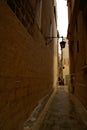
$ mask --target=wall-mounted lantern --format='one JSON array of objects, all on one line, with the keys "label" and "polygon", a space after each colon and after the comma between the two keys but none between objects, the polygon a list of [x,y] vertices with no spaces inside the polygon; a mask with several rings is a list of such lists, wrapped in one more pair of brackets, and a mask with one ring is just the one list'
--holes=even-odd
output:
[{"label": "wall-mounted lantern", "polygon": [[[51,39],[55,38],[59,38],[57,39],[62,38],[62,41],[60,43],[61,49],[64,48],[65,48],[65,46],[66,42],[63,40],[63,36],[60,37],[58,33],[57,32],[57,37],[50,37],[46,37],[46,39],[50,39],[51,38]],[[46,45],[50,43],[49,42],[47,43],[46,44]]]},{"label": "wall-mounted lantern", "polygon": [[64,40],[62,35],[61,39],[62,37],[62,41],[60,43],[61,49],[64,48],[65,48],[65,46],[66,42]]},{"label": "wall-mounted lantern", "polygon": [[65,41],[61,41],[60,43],[61,49],[64,48],[65,48],[66,41],[65,43]]}]

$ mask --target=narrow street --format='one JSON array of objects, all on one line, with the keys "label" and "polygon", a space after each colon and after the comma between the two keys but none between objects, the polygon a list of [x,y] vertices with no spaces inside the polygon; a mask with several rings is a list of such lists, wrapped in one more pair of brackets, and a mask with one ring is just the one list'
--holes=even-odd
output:
[{"label": "narrow street", "polygon": [[87,0],[0,0],[0,130],[87,130]]},{"label": "narrow street", "polygon": [[34,130],[87,130],[87,112],[84,107],[78,100],[78,99],[73,96],[74,95],[69,94],[66,88],[62,86],[57,89],[56,90],[49,100],[44,110],[38,120],[33,129]]}]

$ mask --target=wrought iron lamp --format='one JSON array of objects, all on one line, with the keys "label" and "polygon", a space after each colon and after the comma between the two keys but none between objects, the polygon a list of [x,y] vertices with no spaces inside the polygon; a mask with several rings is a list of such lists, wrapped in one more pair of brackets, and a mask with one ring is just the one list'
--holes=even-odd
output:
[{"label": "wrought iron lamp", "polygon": [[60,43],[61,49],[64,48],[65,48],[66,41],[65,43],[65,41],[61,41]]},{"label": "wrought iron lamp", "polygon": [[[51,39],[55,38],[59,38],[57,39],[62,38],[62,41],[60,43],[61,49],[64,48],[65,48],[65,46],[66,42],[63,40],[63,36],[60,37],[58,34],[57,37],[50,37],[46,37],[46,39],[50,39],[51,38]],[[50,43],[46,43],[46,45],[48,44]]]}]

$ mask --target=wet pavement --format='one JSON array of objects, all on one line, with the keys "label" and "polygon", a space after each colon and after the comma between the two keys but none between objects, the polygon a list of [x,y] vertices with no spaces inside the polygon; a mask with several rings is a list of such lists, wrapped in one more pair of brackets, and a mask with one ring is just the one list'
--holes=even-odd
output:
[{"label": "wet pavement", "polygon": [[[51,97],[50,98],[47,104],[42,113],[37,120],[33,128],[31,129],[33,130],[87,130],[87,111],[84,107],[78,100],[78,99],[73,96],[74,95],[69,94],[66,88],[62,86],[55,90],[55,91]],[[29,130],[30,130],[30,129],[26,129]]]}]

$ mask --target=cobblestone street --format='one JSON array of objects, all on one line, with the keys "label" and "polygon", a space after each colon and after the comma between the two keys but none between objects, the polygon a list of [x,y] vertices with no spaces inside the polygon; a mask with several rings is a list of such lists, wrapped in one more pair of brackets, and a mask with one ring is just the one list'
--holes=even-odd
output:
[{"label": "cobblestone street", "polygon": [[34,130],[87,130],[87,112],[82,104],[72,95],[67,92],[69,91],[66,91],[65,87],[62,87],[61,85],[61,87],[57,89],[52,98],[50,102],[47,107],[48,108],[45,108],[43,113],[39,119],[34,127]]}]

